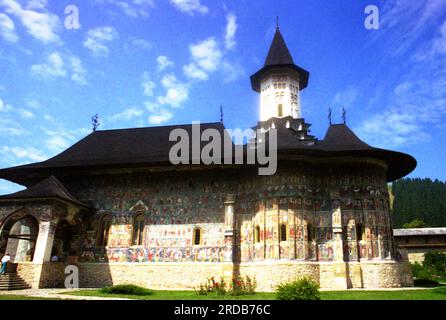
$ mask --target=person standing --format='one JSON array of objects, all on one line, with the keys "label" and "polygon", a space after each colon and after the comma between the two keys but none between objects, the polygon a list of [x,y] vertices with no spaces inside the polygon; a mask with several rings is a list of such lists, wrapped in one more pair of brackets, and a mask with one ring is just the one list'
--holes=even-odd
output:
[{"label": "person standing", "polygon": [[6,272],[6,268],[8,263],[11,259],[10,255],[8,254],[10,253],[6,253],[1,260],[1,266],[0,275],[4,275]]}]

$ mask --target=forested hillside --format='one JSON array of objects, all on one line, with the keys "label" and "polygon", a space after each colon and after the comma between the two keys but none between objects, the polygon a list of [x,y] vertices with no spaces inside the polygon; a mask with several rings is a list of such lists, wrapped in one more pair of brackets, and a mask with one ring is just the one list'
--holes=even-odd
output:
[{"label": "forested hillside", "polygon": [[422,225],[422,221],[426,226],[433,227],[446,227],[446,183],[438,180],[424,179],[417,178],[415,179],[402,179],[397,181],[392,184],[392,192],[394,196],[393,207],[393,220],[395,228]]}]

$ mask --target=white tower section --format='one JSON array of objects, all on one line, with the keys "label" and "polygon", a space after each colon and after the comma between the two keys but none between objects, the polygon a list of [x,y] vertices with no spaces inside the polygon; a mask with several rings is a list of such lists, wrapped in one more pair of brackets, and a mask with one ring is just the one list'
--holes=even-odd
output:
[{"label": "white tower section", "polygon": [[295,119],[301,118],[301,111],[299,93],[300,90],[299,85],[299,79],[293,74],[270,74],[270,75],[262,79],[260,83],[260,121],[266,121],[272,117],[281,118],[290,116]]}]

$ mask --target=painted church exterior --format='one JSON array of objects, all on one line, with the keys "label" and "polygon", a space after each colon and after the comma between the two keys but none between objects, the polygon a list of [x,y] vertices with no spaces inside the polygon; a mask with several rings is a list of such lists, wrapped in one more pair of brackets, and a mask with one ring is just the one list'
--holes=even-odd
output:
[{"label": "painted church exterior", "polygon": [[[278,28],[263,68],[251,77],[252,89],[260,93],[260,119],[256,128],[266,131],[276,128],[278,136],[278,166],[276,174],[269,176],[258,175],[257,165],[242,164],[238,165],[172,165],[169,161],[169,133],[176,127],[191,131],[190,125],[95,131],[60,154],[46,161],[0,170],[0,177],[27,187],[24,191],[0,197],[0,253],[10,253],[15,263],[11,269],[32,286],[38,288],[64,286],[66,265],[78,266],[80,287],[101,287],[113,284],[132,283],[156,289],[193,289],[211,277],[246,275],[257,278],[258,290],[273,290],[277,284],[303,276],[311,276],[324,288],[371,288],[413,286],[412,276],[408,262],[401,259],[394,241],[387,183],[409,174],[416,166],[416,160],[407,154],[375,148],[364,143],[345,124],[331,124],[322,140],[310,135],[309,126],[301,116],[300,91],[308,86],[309,73],[295,64]],[[201,130],[212,128],[226,135],[223,123],[208,123],[201,126]],[[49,262],[56,255],[61,258],[59,262]]]}]

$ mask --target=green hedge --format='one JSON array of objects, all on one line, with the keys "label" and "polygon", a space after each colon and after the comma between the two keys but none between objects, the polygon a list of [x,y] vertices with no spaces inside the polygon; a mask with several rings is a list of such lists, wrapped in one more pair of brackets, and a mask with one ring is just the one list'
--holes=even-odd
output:
[{"label": "green hedge", "polygon": [[278,301],[279,300],[320,300],[319,286],[316,282],[306,276],[305,278],[300,279],[292,282],[279,285],[276,291]]},{"label": "green hedge", "polygon": [[142,296],[151,295],[154,293],[152,290],[134,285],[130,284],[121,284],[123,285],[119,285],[107,287],[102,288],[101,291],[103,293],[114,294],[133,295]]}]

